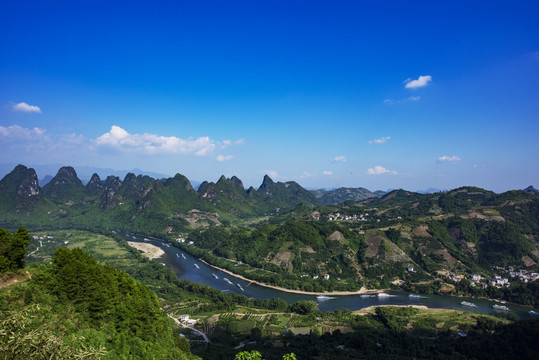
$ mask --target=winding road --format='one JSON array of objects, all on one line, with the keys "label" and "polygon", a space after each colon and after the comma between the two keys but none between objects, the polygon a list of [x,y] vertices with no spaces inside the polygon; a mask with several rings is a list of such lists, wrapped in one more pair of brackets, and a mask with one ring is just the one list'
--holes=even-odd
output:
[{"label": "winding road", "polygon": [[187,326],[182,323],[176,318],[174,317],[170,314],[168,314],[168,318],[169,317],[175,321],[176,323],[184,328],[186,328],[191,329],[194,333],[198,334],[203,337],[204,341],[208,343],[210,342],[210,341],[207,335],[199,330],[196,329],[192,327]]}]

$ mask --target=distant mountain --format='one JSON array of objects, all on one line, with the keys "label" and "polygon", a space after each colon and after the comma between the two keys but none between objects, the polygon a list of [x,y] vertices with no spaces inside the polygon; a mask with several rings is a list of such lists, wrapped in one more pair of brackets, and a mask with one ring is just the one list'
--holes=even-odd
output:
[{"label": "distant mountain", "polygon": [[522,190],[533,194],[537,196],[538,194],[539,196],[539,190],[535,189],[534,187],[530,185],[530,187],[529,185],[526,189]]},{"label": "distant mountain", "polygon": [[[117,170],[109,168],[103,168],[87,166],[77,166],[73,167],[76,171],[81,182],[85,184],[89,181],[95,172],[103,178],[105,178],[110,175],[119,176],[117,177],[124,178],[129,173],[148,175],[156,179],[166,178],[170,175],[147,171],[135,168],[130,170]],[[55,174],[59,168],[65,166],[61,164],[49,164],[47,165],[33,165],[31,166],[42,180],[46,180],[42,183],[40,181],[40,186],[44,186],[52,178],[51,174]],[[9,163],[0,164],[0,176],[8,173],[18,164]]]},{"label": "distant mountain", "polygon": [[44,186],[49,182],[50,182],[51,179],[52,181],[53,176],[51,175],[47,175],[43,177],[43,178],[39,180],[39,186],[43,187]]},{"label": "distant mountain", "polygon": [[61,202],[70,201],[77,202],[82,198],[85,192],[85,187],[77,176],[76,171],[71,167],[63,167],[58,170],[58,172],[43,188],[43,193],[55,202]]},{"label": "distant mountain", "polygon": [[[453,292],[460,277],[451,279],[450,274],[478,274],[489,279],[499,272],[492,266],[511,266],[532,273],[538,271],[539,198],[529,192],[516,190],[499,194],[479,188],[467,186],[436,194],[424,194],[398,189],[378,197],[309,209],[296,208],[270,220],[271,226],[261,226],[257,228],[229,228],[225,236],[213,229],[202,232],[191,233],[190,237],[205,254],[212,254],[220,258],[226,257],[262,270],[259,279],[253,270],[243,273],[247,277],[275,285],[319,292],[330,290],[356,290],[362,285],[377,288],[386,288],[404,281],[403,290],[415,292],[424,286],[441,293]],[[327,273],[327,280],[315,279]],[[230,269],[237,271],[233,262]]]},{"label": "distant mountain", "polygon": [[[267,174],[258,189],[251,187],[247,191],[239,178],[221,176],[217,182],[203,182],[196,191],[187,177],[180,174],[162,180],[129,172],[123,179],[113,175],[103,178],[95,172],[84,186],[73,167],[62,167],[45,186],[39,187],[36,170],[18,165],[0,181],[0,223],[11,225],[23,224],[30,228],[77,228],[125,231],[163,238],[191,237],[196,251],[240,261],[268,271],[276,285],[297,286],[297,278],[307,274],[329,274],[331,279],[323,286],[314,280],[303,284],[310,292],[328,289],[357,289],[361,282],[374,287],[389,287],[393,281],[403,280],[421,283],[434,280],[446,273],[479,273],[491,276],[492,266],[516,266],[538,272],[539,200],[533,187],[498,194],[481,188],[468,186],[432,194],[424,194],[398,189],[387,193],[343,188],[330,191],[310,192],[295,182],[274,182]],[[324,206],[323,200],[337,204]],[[247,275],[255,276],[256,271]]]},{"label": "distant mountain", "polygon": [[13,171],[4,177],[0,182],[0,211],[12,213],[23,213],[27,215],[32,211],[35,205],[42,197],[42,192],[40,187],[39,187],[37,175],[34,169],[29,169],[22,165],[17,165]]},{"label": "distant mountain", "polygon": [[444,190],[436,188],[428,188],[424,190],[419,190],[415,191],[418,193],[425,194],[431,194],[443,192],[448,190]]},{"label": "distant mountain", "polygon": [[384,192],[379,192],[375,193],[368,190],[364,188],[348,188],[343,187],[333,190],[326,190],[322,189],[311,191],[324,205],[335,205],[343,203],[350,200],[355,201],[361,201],[369,198],[373,198],[383,196]]},{"label": "distant mountain", "polygon": [[[234,176],[230,179],[223,176],[216,183],[210,182],[201,183],[197,192],[185,176],[178,174],[173,177],[157,180],[149,176],[127,173],[122,181],[119,176],[109,175],[103,180],[98,173],[93,173],[85,186],[73,167],[61,167],[55,176],[41,188],[38,184],[36,172],[19,164],[13,171],[0,180],[0,194],[2,201],[0,221],[11,219],[18,213],[35,216],[24,219],[25,224],[33,220],[43,222],[83,225],[124,227],[147,232],[180,231],[186,227],[192,227],[215,225],[232,222],[242,218],[251,218],[273,214],[302,204],[308,207],[313,207],[321,204],[315,196],[294,182],[276,183],[266,175],[258,191],[252,188],[245,190],[242,181]],[[41,204],[40,211],[34,212],[35,204]]]}]

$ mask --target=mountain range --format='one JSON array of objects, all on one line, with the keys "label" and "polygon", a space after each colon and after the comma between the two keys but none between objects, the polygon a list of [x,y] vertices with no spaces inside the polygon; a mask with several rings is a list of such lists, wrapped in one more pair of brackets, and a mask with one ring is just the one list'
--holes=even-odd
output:
[{"label": "mountain range", "polygon": [[234,176],[230,178],[222,177],[216,182],[202,182],[196,191],[188,179],[180,173],[171,178],[155,179],[146,175],[127,174],[123,180],[117,176],[111,175],[103,179],[95,172],[85,186],[79,178],[73,167],[61,167],[53,178],[41,187],[34,169],[19,164],[0,181],[0,216],[4,222],[15,221],[23,215],[24,222],[30,221],[69,224],[104,226],[128,226],[153,231],[163,231],[161,224],[165,223],[164,229],[179,231],[187,226],[193,227],[226,224],[237,219],[244,219],[274,214],[278,214],[282,210],[302,204],[313,207],[322,204],[314,195],[295,182],[274,182],[269,176],[265,176],[258,190],[251,187],[246,190],[241,180]]},{"label": "mountain range", "polygon": [[[418,282],[433,281],[442,274],[460,272],[490,274],[493,266],[515,266],[535,271],[539,262],[539,199],[534,187],[497,194],[477,187],[464,187],[434,194],[422,194],[400,189],[387,192],[372,192],[363,188],[341,188],[330,191],[308,191],[295,182],[274,182],[267,174],[258,188],[245,188],[240,178],[221,176],[217,182],[202,182],[196,191],[188,179],[181,174],[161,179],[129,173],[122,179],[113,175],[102,178],[95,172],[85,186],[72,167],[62,167],[46,185],[41,187],[34,169],[19,164],[0,181],[0,224],[15,226],[22,224],[31,229],[88,229],[96,231],[122,231],[171,240],[184,236],[197,245],[187,249],[210,262],[224,267],[239,261],[261,271],[258,275],[246,269],[244,275],[281,286],[306,290],[355,289],[361,283],[373,287],[388,286],[395,281]],[[332,279],[325,283],[304,280],[304,274],[327,274]]]}]

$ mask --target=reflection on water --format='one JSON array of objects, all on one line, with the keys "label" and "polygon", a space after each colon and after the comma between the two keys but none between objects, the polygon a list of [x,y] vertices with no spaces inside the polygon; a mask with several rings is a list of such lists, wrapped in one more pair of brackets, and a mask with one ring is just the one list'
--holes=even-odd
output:
[{"label": "reflection on water", "polygon": [[[131,235],[123,234],[125,239],[131,241],[147,242],[159,247],[165,251],[164,255],[157,260],[172,269],[177,275],[179,279],[186,279],[194,282],[203,283],[226,292],[233,292],[244,295],[250,298],[261,298],[265,299],[278,298],[285,300],[288,304],[301,300],[313,300],[318,302],[320,310],[331,310],[345,308],[352,310],[358,310],[369,306],[386,305],[419,305],[434,308],[445,308],[473,312],[491,314],[496,311],[492,306],[498,303],[491,300],[441,296],[435,295],[424,295],[397,293],[365,294],[359,295],[330,296],[329,298],[318,298],[314,295],[295,294],[257,285],[236,277],[207,265],[178,248],[158,240],[136,237]],[[535,316],[528,313],[530,309],[520,306],[506,304],[510,310],[523,320]],[[466,306],[461,303],[464,302],[473,302],[477,307]]]}]

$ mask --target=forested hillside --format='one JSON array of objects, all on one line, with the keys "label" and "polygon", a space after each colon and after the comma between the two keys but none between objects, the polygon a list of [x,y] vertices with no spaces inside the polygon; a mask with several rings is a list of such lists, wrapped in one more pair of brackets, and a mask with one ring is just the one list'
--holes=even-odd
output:
[{"label": "forested hillside", "polygon": [[[362,200],[348,200],[336,205],[321,205],[321,200],[295,182],[275,182],[266,175],[259,189],[245,189],[240,179],[222,177],[216,182],[203,182],[196,192],[186,177],[178,174],[172,178],[156,180],[146,176],[129,174],[122,180],[111,175],[103,181],[95,174],[85,187],[77,177],[73,168],[65,167],[43,188],[39,188],[34,170],[19,165],[0,181],[0,221],[9,225],[23,222],[34,229],[77,228],[103,231],[122,230],[164,239],[213,264],[265,283],[308,291],[358,290],[363,286],[367,288],[397,288],[414,291],[497,297],[528,304],[535,304],[539,296],[534,289],[539,268],[539,199],[534,191],[510,191],[500,194],[474,187],[465,187],[433,194],[421,194],[399,189]],[[358,194],[350,189],[337,189],[331,196]],[[177,239],[187,239],[193,246],[177,243]],[[358,188],[366,196],[374,195]]]},{"label": "forested hillside", "polygon": [[188,344],[173,331],[172,321],[163,315],[158,298],[148,288],[112,266],[100,264],[91,256],[79,249],[70,250],[59,247],[50,263],[44,263],[28,268],[28,272],[23,272],[25,280],[0,288],[0,358],[41,359],[61,358],[124,359],[134,358],[145,359],[190,359],[195,357],[190,354]]}]

